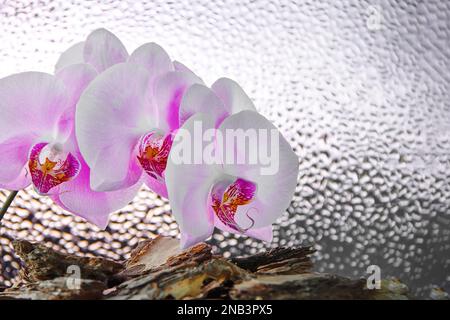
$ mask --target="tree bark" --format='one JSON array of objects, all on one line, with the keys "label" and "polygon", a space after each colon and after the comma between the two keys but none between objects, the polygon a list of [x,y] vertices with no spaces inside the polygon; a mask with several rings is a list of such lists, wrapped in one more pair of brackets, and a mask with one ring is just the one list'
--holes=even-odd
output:
[{"label": "tree bark", "polygon": [[[15,253],[24,261],[24,266],[20,273],[21,280],[11,288],[0,291],[0,299],[48,299],[55,300],[78,299],[262,299],[406,299],[410,298],[407,287],[397,280],[382,280],[380,290],[369,290],[364,279],[350,279],[336,275],[315,273],[311,271],[313,266],[310,257],[315,252],[311,247],[295,248],[277,248],[257,255],[229,259],[213,254],[210,245],[201,243],[184,251],[180,251],[178,239],[158,237],[139,244],[128,260],[122,263],[98,257],[91,258],[59,253],[41,244],[36,244],[21,240],[14,242]],[[69,272],[74,268],[80,272],[76,274]]]}]

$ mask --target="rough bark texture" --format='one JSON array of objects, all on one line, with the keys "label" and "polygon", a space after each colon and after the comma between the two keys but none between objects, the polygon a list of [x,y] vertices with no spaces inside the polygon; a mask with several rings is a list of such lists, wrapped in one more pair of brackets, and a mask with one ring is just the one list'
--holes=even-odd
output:
[{"label": "rough bark texture", "polygon": [[[59,253],[40,244],[35,244],[25,241],[16,241],[13,246],[25,264],[21,274],[21,281],[11,288],[0,290],[0,299],[50,299],[54,300],[73,299],[405,299],[409,298],[407,287],[397,280],[382,280],[380,290],[368,290],[364,279],[353,280],[335,275],[312,273],[310,255],[314,253],[313,248],[277,248],[264,253],[248,257],[228,259],[212,254],[210,246],[204,243],[199,244],[184,251],[180,251],[178,240],[170,238],[160,237],[153,240],[146,241],[138,245],[126,262],[120,263],[101,258],[81,257]],[[74,266],[78,273],[70,273]]]},{"label": "rough bark texture", "polygon": [[73,255],[65,254],[52,250],[41,244],[37,244],[22,240],[12,242],[15,252],[21,259],[24,263],[24,267],[21,271],[21,277],[24,281],[33,282],[44,280],[51,280],[58,277],[63,277],[67,275],[70,266],[78,266],[83,279],[99,280],[105,282],[114,275],[123,270],[123,264],[103,258],[97,257],[81,257]]}]

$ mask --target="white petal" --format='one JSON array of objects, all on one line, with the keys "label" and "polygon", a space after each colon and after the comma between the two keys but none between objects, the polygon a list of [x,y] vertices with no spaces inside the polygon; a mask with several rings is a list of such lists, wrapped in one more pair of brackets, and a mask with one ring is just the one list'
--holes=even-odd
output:
[{"label": "white petal", "polygon": [[179,114],[180,124],[181,125],[189,118],[193,115],[200,112],[210,115],[214,120],[217,127],[229,114],[225,107],[223,103],[215,94],[215,93],[205,86],[200,84],[194,84],[187,90],[182,99],[181,102]]},{"label": "white petal", "polygon": [[89,84],[97,75],[96,71],[91,65],[82,63],[80,64],[73,64],[66,67],[62,68],[57,72],[55,76],[59,79],[65,84],[68,94],[70,98],[70,103],[75,106],[84,90]]},{"label": "white petal", "polygon": [[195,76],[197,76],[194,72],[185,65],[182,63],[178,61],[175,60],[172,62],[174,67],[175,71],[179,71],[183,72],[190,73]]},{"label": "white petal", "polygon": [[271,243],[273,239],[273,229],[272,225],[270,226],[257,229],[251,229],[246,232],[247,235],[256,239],[264,241],[268,243]]},{"label": "white petal", "polygon": [[0,143],[0,184],[3,188],[16,191],[18,186],[27,186],[30,182],[29,176],[27,179],[26,166],[30,149],[33,144],[34,136],[28,135],[19,137],[15,137],[7,140]]},{"label": "white petal", "polygon": [[132,63],[137,63],[143,66],[149,72],[151,77],[155,77],[174,70],[174,68],[169,56],[164,50],[164,49],[155,43],[147,43],[137,48],[130,56],[128,61]]},{"label": "white petal", "polygon": [[96,191],[112,191],[134,185],[142,172],[141,168],[138,163],[135,147],[141,136],[154,126],[150,124],[152,108],[148,100],[147,91],[149,78],[147,72],[136,64],[125,63],[116,65],[99,75],[84,91],[77,106],[76,115],[76,134],[81,153],[91,170],[91,188]]},{"label": "white petal", "polygon": [[119,63],[126,62],[128,58],[128,54],[126,49],[120,40],[112,33],[105,29],[97,29],[90,34],[86,39],[83,54],[85,63],[89,63],[100,73],[112,66]]},{"label": "white petal", "polygon": [[59,71],[61,69],[70,65],[75,64],[84,63],[84,59],[83,55],[84,47],[85,42],[80,42],[75,44],[61,54],[55,66],[55,73]]},{"label": "white petal", "polygon": [[257,111],[253,103],[241,87],[234,81],[230,79],[226,78],[221,78],[216,81],[211,87],[211,88],[224,103],[227,108],[231,110],[231,114],[234,114],[244,110],[250,110]]},{"label": "white petal", "polygon": [[[208,207],[208,196],[213,183],[220,173],[218,167],[214,165],[200,164],[193,164],[193,161],[186,161],[186,163],[181,163],[178,155],[182,154],[181,150],[193,150],[194,129],[200,122],[205,130],[209,128],[214,128],[214,120],[204,114],[198,114],[188,119],[185,123],[178,131],[171,149],[165,173],[168,195],[173,215],[174,215],[182,233],[187,235],[196,241],[204,240],[210,236],[214,227],[213,221],[213,217]],[[204,145],[201,141],[197,140],[199,149],[203,150]]]},{"label": "white petal", "polygon": [[89,178],[90,174],[89,169],[84,161],[81,161],[82,166],[79,174],[74,180],[61,184],[57,197],[56,202],[66,210],[74,214],[82,217],[95,224],[103,229],[107,226],[110,214],[121,209],[134,199],[142,184],[139,182],[128,188],[110,192],[96,192],[90,189],[89,182]]},{"label": "white petal", "polygon": [[31,183],[31,178],[26,167],[27,166],[24,166],[21,173],[17,176],[15,180],[7,182],[8,183],[0,183],[0,189],[13,190],[19,190],[24,189],[30,185]]},{"label": "white petal", "polygon": [[154,93],[155,103],[157,107],[159,123],[158,124],[159,129],[166,131],[171,131],[177,129],[179,126],[179,109],[182,97],[186,90],[192,85],[196,83],[202,83],[201,79],[190,73],[180,72],[169,72],[157,78],[154,87]]},{"label": "white petal", "polygon": [[33,135],[37,138],[41,138],[41,142],[47,141],[53,138],[58,129],[57,125],[62,115],[65,114],[70,107],[69,99],[64,84],[54,76],[49,74],[37,72],[25,72],[6,77],[0,80],[0,143],[10,138],[27,135]]},{"label": "white petal", "polygon": [[217,216],[213,217],[215,218],[214,222],[216,227],[221,230],[227,232],[231,233],[250,237],[270,243],[273,239],[273,227],[272,225],[256,229],[257,228],[252,228],[248,230],[244,233],[240,233],[237,231],[227,226],[223,223],[220,220]]},{"label": "white petal", "polygon": [[186,249],[197,244],[206,240],[211,236],[213,232],[214,227],[211,223],[210,229],[203,234],[199,236],[193,236],[184,232],[181,232],[181,237],[180,241],[181,249]]},{"label": "white petal", "polygon": [[[238,164],[235,157],[230,158],[235,160],[232,164],[226,163],[223,168],[226,174],[244,179],[257,184],[256,199],[246,206],[239,206],[236,216],[240,215],[242,210],[249,210],[249,206],[253,208],[251,216],[255,221],[254,228],[261,228],[271,225],[288,207],[292,199],[297,184],[298,170],[298,158],[288,143],[272,123],[256,112],[252,111],[243,111],[225,119],[219,129],[225,137],[225,131],[241,129],[245,132],[252,132],[256,134],[257,140],[243,145],[235,144],[234,148],[224,147],[227,153],[241,154],[245,160],[245,164]],[[261,154],[268,154],[270,162],[263,164]],[[250,165],[249,160],[252,155],[256,155],[257,163]],[[273,146],[273,153],[262,152],[264,145],[270,151]],[[278,148],[275,142],[278,138]],[[266,136],[261,135],[265,132]]]}]

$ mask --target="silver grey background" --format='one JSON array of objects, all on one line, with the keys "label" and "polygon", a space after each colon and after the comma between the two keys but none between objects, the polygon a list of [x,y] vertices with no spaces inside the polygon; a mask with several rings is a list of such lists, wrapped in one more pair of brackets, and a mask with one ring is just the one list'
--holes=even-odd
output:
[{"label": "silver grey background", "polygon": [[[192,1],[62,1],[43,0],[39,1],[0,1],[0,77],[16,72],[32,70],[51,72],[60,53],[70,45],[83,39],[95,28],[104,27],[115,33],[131,51],[144,42],[154,41],[163,46],[172,57],[188,65],[209,84],[221,76],[231,77],[240,83],[255,103],[259,111],[274,122],[290,142],[300,158],[300,172],[296,195],[291,206],[280,220],[272,246],[315,244],[318,250],[315,260],[317,270],[355,276],[365,276],[367,266],[374,264],[381,266],[382,276],[395,276],[408,284],[418,296],[427,297],[432,287],[437,286],[450,290],[450,92],[450,1],[226,1],[214,0]],[[11,238],[22,238],[44,241],[58,249],[82,254],[97,253],[116,259],[124,258],[140,239],[152,237],[158,233],[177,235],[178,231],[167,203],[144,188],[132,204],[113,216],[109,228],[104,231],[64,213],[47,199],[38,197],[32,190],[22,192],[1,229],[1,252],[0,284],[10,285],[18,265],[10,245]],[[225,255],[254,253],[265,247],[262,243],[245,238],[217,233],[212,240]]]}]

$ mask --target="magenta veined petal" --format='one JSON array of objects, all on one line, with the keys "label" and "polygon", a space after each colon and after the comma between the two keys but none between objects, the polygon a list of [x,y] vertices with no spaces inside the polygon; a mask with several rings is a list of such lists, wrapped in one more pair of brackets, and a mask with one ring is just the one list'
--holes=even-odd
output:
[{"label": "magenta veined petal", "polygon": [[146,185],[154,192],[155,192],[161,196],[167,198],[168,197],[165,179],[165,172],[170,151],[173,141],[173,137],[171,133],[166,135],[160,134],[154,131],[147,134],[142,137],[139,142],[138,155],[137,157],[145,173],[143,179]]},{"label": "magenta veined petal", "polygon": [[153,178],[164,180],[163,174],[165,170],[167,163],[168,156],[171,148],[173,139],[171,134],[164,136],[159,134],[155,132],[152,132],[147,134],[142,137],[139,143],[139,151],[137,157],[142,167],[147,174]]},{"label": "magenta veined petal", "polygon": [[252,208],[248,208],[247,217],[250,221],[250,224],[246,226],[239,225],[235,218],[238,207],[246,205],[252,202],[255,198],[257,187],[254,183],[241,178],[237,178],[232,182],[226,185],[220,182],[213,187],[210,196],[211,206],[215,215],[223,224],[237,232],[244,233],[252,228],[254,224],[254,219],[249,214]]},{"label": "magenta veined petal", "polygon": [[224,176],[224,180],[217,182],[211,191],[208,206],[212,209],[214,216],[215,226],[223,231],[241,235],[245,235],[251,237],[267,242],[271,242],[273,237],[273,228],[270,226],[259,228],[254,228],[255,221],[258,217],[259,213],[254,202],[257,192],[257,186],[253,183],[240,178],[235,178]]},{"label": "magenta veined petal", "polygon": [[144,181],[149,188],[160,195],[167,198],[167,190],[165,184],[165,171],[170,150],[173,142],[173,137],[171,133],[166,135],[153,131],[143,136],[139,141],[137,158],[145,173]]},{"label": "magenta veined petal", "polygon": [[61,184],[71,180],[77,176],[80,170],[80,163],[75,156],[70,153],[63,152],[58,145],[51,145],[47,143],[37,143],[32,149],[30,153],[28,165],[33,183],[38,192],[42,194],[46,194],[50,192],[50,190]]}]

